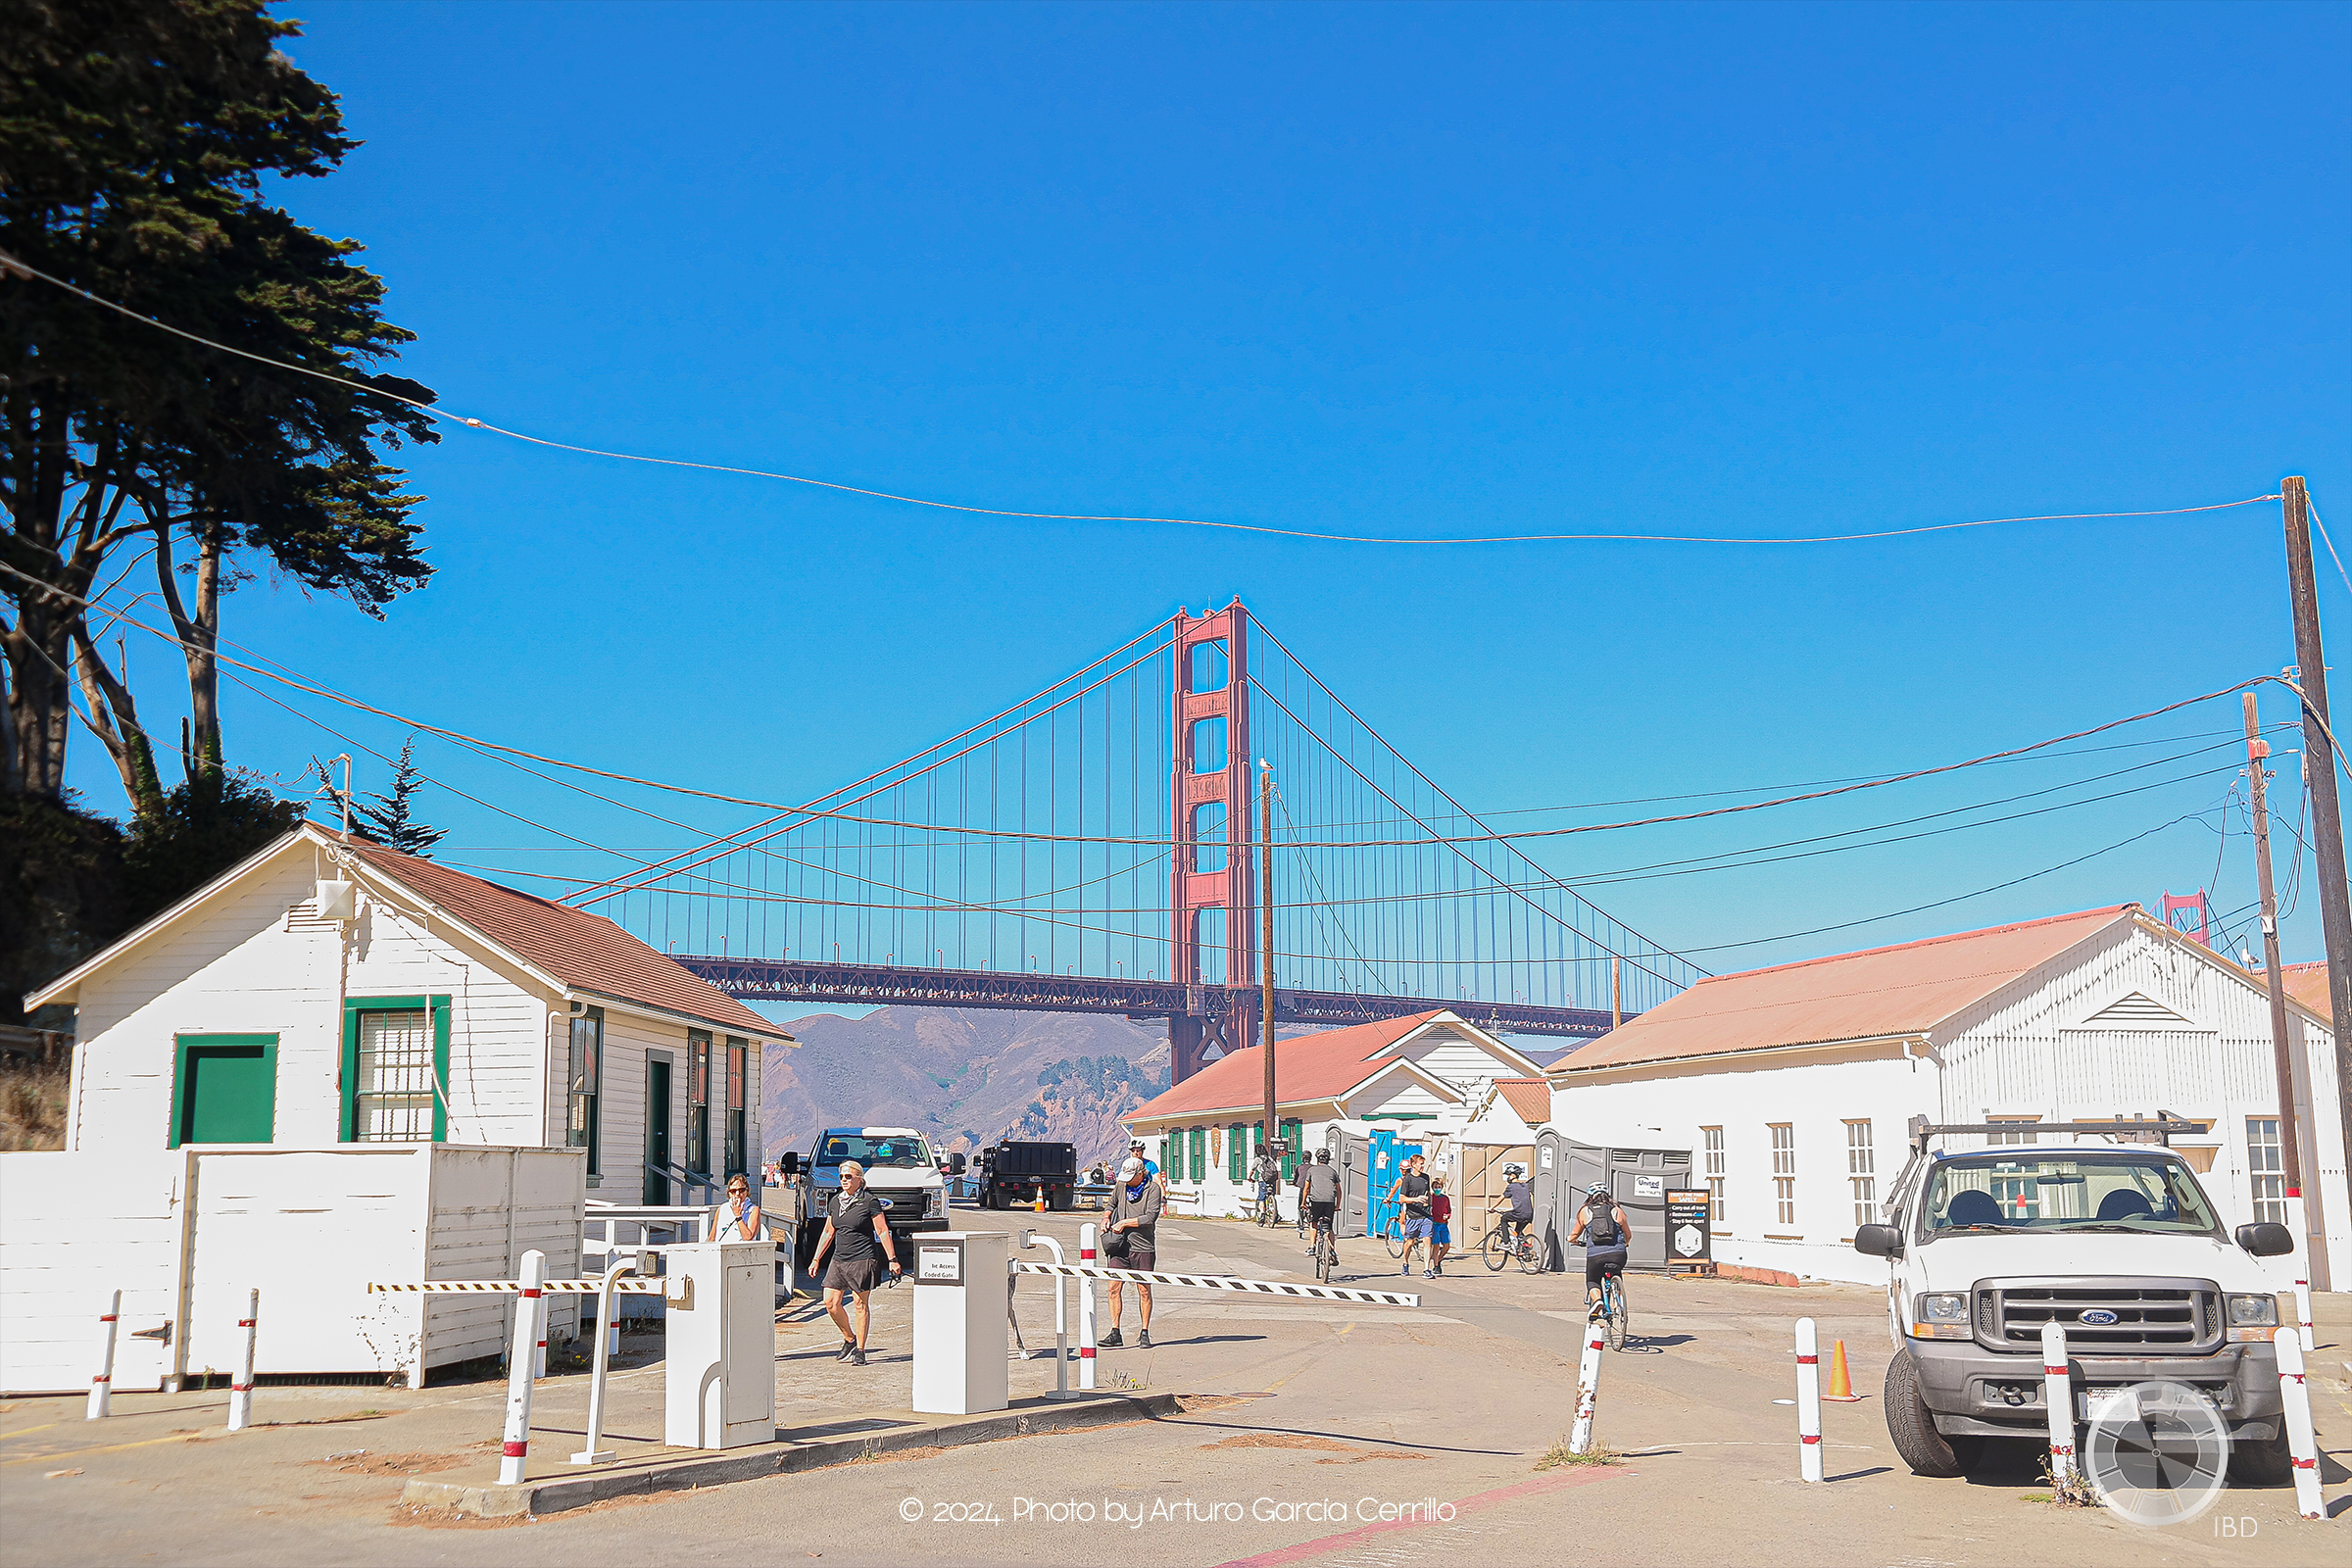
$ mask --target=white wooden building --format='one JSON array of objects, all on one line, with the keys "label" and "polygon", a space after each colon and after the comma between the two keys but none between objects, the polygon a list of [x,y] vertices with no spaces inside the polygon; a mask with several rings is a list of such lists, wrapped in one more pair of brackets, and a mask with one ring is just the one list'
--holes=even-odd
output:
[{"label": "white wooden building", "polygon": [[[1388,1127],[1402,1138],[1438,1141],[1456,1135],[1487,1103],[1495,1080],[1536,1078],[1541,1069],[1510,1046],[1446,1008],[1298,1036],[1276,1042],[1277,1116],[1292,1153],[1283,1160],[1286,1181],[1294,1173],[1298,1150],[1318,1150],[1335,1123],[1359,1137],[1374,1127]],[[1184,1213],[1235,1215],[1252,1195],[1246,1176],[1251,1152],[1263,1138],[1263,1047],[1251,1046],[1220,1057],[1123,1117],[1134,1138],[1146,1142]]]},{"label": "white wooden building", "polygon": [[[1690,1148],[1693,1173],[1715,1193],[1714,1254],[1719,1264],[1783,1279],[1884,1281],[1884,1263],[1851,1250],[1855,1227],[1875,1221],[1905,1157],[1906,1122],[1916,1114],[1937,1123],[2017,1122],[2024,1143],[2034,1123],[2172,1114],[2205,1124],[2208,1132],[2173,1142],[2204,1174],[2230,1224],[2286,1217],[2278,1161],[2278,1108],[2267,995],[2258,975],[2126,905],[1707,979],[1551,1068],[1553,1125],[1583,1143]],[[2341,1104],[2332,1035],[2323,1014],[2288,1005],[2307,1197],[2326,1241],[2313,1257],[2315,1289],[2352,1282],[2352,1214],[2347,1211]]]},{"label": "white wooden building", "polygon": [[583,1205],[592,1193],[629,1205],[710,1196],[709,1180],[761,1163],[757,1100],[762,1047],[789,1042],[775,1026],[605,919],[307,824],[25,1000],[77,1009],[65,1152],[0,1154],[0,1391],[87,1385],[96,1299],[123,1289],[125,1331],[172,1325],[171,1340],[125,1341],[124,1389],[220,1366],[219,1302],[265,1288],[262,1372],[426,1370],[502,1349],[503,1299],[369,1300],[368,1280],[512,1277],[526,1247],[545,1250],[558,1277],[577,1269]]}]

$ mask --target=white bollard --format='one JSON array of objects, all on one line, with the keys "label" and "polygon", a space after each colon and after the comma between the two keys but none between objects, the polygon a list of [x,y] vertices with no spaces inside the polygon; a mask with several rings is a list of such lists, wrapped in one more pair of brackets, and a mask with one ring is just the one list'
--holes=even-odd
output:
[{"label": "white bollard", "polygon": [[569,1457],[572,1464],[609,1463],[616,1457],[616,1450],[601,1449],[610,1361],[610,1348],[613,1341],[606,1332],[606,1323],[617,1324],[614,1312],[615,1294],[613,1288],[624,1272],[650,1273],[650,1254],[639,1253],[627,1259],[608,1253],[610,1265],[603,1274],[598,1295],[600,1318],[598,1340],[593,1360],[585,1447]]},{"label": "white bollard", "polygon": [[2276,1332],[2274,1339],[2298,1514],[2305,1520],[2320,1520],[2326,1516],[2318,1466],[2318,1449],[2305,1374],[2306,1369],[2298,1333],[2293,1328],[2282,1328]]},{"label": "white bollard", "polygon": [[546,1275],[546,1256],[542,1250],[530,1250],[521,1255],[521,1305],[514,1315],[509,1359],[510,1385],[503,1436],[499,1485],[517,1485],[524,1479],[534,1380],[531,1376],[538,1307]]},{"label": "white bollard", "polygon": [[247,1316],[239,1321],[242,1339],[239,1372],[231,1384],[227,1423],[227,1430],[232,1432],[246,1430],[251,1422],[252,1390],[255,1371],[259,1291],[257,1287],[250,1292]]},{"label": "white bollard", "polygon": [[1822,1482],[1825,1478],[1822,1440],[1817,1325],[1813,1319],[1804,1316],[1795,1323],[1795,1343],[1796,1403],[1800,1445],[1800,1479],[1805,1482]]},{"label": "white bollard", "polygon": [[[1092,1278],[1080,1282],[1078,1300],[1079,1338],[1079,1389],[1081,1393],[1093,1391],[1097,1385],[1096,1283]],[[1081,1266],[1098,1267],[1098,1227],[1093,1221],[1081,1224],[1079,1246]]]},{"label": "white bollard", "polygon": [[540,1298],[534,1318],[534,1333],[536,1345],[533,1371],[534,1378],[544,1380],[548,1374],[548,1343],[547,1338],[548,1320],[552,1299],[544,1294]]},{"label": "white bollard", "polygon": [[122,1292],[113,1292],[107,1311],[101,1316],[103,1343],[100,1368],[94,1376],[85,1410],[85,1419],[96,1420],[110,1415],[112,1371],[115,1361]]},{"label": "white bollard", "polygon": [[2297,1191],[2287,1196],[2288,1219],[2294,1243],[2293,1250],[2287,1260],[2293,1270],[2292,1291],[2301,1350],[2308,1352],[2317,1348],[2309,1277],[2309,1245],[2305,1200]]},{"label": "white bollard", "polygon": [[1581,1357],[1577,1405],[1569,1446],[1570,1453],[1581,1454],[1589,1451],[1596,1407],[1597,1389],[1606,1328],[1598,1317],[1588,1319],[1587,1341]]},{"label": "white bollard", "polygon": [[2062,1485],[2067,1477],[2076,1471],[2076,1433],[2066,1334],[2062,1324],[2054,1320],[2044,1323],[2041,1333],[2042,1361],[2045,1381],[2044,1394],[2048,1438],[2048,1460],[2052,1486]]},{"label": "white bollard", "polygon": [[[1055,1388],[1050,1398],[1068,1399],[1078,1396],[1068,1384],[1069,1353],[1064,1280],[1058,1276],[1054,1279],[1056,1378]],[[1056,1239],[1039,1234],[1033,1230],[1023,1230],[1020,1243],[1024,1249],[1034,1246],[1049,1248],[1056,1265],[1066,1262],[1063,1249]]]}]

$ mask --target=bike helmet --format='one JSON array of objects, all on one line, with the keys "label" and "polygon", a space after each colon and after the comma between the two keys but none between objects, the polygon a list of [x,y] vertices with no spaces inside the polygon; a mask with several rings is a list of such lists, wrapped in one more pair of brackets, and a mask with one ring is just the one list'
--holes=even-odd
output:
[{"label": "bike helmet", "polygon": [[1525,1167],[1521,1164],[1515,1162],[1506,1164],[1503,1168],[1503,1173],[1507,1178],[1525,1175]]},{"label": "bike helmet", "polygon": [[1606,1198],[1610,1196],[1610,1190],[1606,1183],[1595,1183],[1589,1186],[1586,1190],[1588,1199],[1598,1198]]}]

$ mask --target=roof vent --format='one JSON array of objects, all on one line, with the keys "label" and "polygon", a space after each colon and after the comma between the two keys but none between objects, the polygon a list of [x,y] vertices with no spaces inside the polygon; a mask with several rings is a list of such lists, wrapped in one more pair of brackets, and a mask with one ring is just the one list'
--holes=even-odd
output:
[{"label": "roof vent", "polygon": [[2173,1011],[2143,993],[2134,992],[2126,995],[2086,1020],[2084,1025],[2117,1028],[2196,1028],[2190,1020]]},{"label": "roof vent", "polygon": [[317,917],[320,919],[342,921],[354,919],[356,912],[356,895],[355,884],[348,880],[319,880],[317,884]]}]

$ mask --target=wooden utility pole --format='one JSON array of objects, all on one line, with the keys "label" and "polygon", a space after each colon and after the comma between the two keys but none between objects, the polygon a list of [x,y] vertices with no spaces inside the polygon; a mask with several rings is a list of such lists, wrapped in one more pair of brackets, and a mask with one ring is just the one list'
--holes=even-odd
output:
[{"label": "wooden utility pole", "polygon": [[1260,759],[1259,813],[1260,817],[1261,929],[1259,946],[1264,1113],[1268,1154],[1274,1156],[1279,1140],[1280,1125],[1277,1116],[1274,956],[1274,884],[1272,860],[1271,793],[1270,761]]},{"label": "wooden utility pole", "polygon": [[2311,843],[2315,855],[2336,1059],[2336,1082],[2348,1171],[2352,1169],[2352,890],[2348,890],[2346,858],[2336,780],[2339,749],[2330,741],[2326,667],[2318,611],[2306,483],[2302,476],[2287,476],[2280,484],[2302,709],[2305,771],[2311,798]]},{"label": "wooden utility pole", "polygon": [[2290,1203],[2301,1197],[2301,1169],[2291,1049],[2278,927],[2267,810],[2267,762],[2272,748],[2260,737],[2256,695],[2249,690],[2241,697],[2251,788],[2250,811],[2254,838],[2260,912],[2276,1072],[2281,1108],[2279,1131],[2285,1193]]},{"label": "wooden utility pole", "polygon": [[1611,959],[1612,1008],[1612,1031],[1623,1026],[1621,958],[1613,956]]}]

